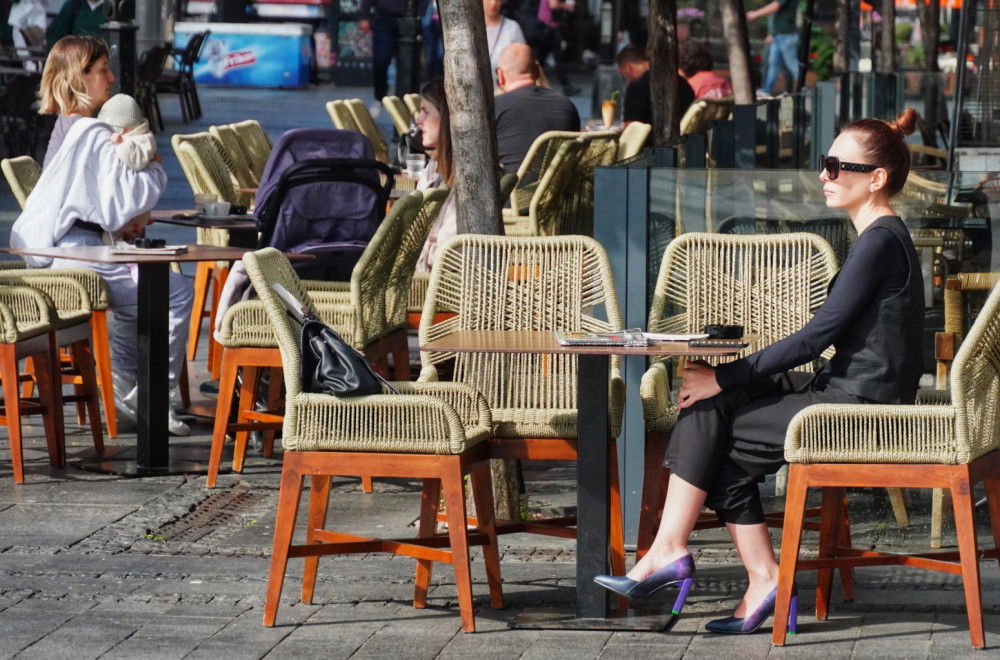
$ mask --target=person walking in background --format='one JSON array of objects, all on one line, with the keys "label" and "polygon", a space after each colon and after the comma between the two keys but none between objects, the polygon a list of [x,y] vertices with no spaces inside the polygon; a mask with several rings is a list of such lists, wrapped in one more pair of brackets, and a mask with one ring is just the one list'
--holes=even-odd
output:
[{"label": "person walking in background", "polygon": [[[363,0],[360,13],[359,27],[364,33],[372,35],[372,63],[374,102],[371,107],[372,116],[377,116],[381,111],[381,99],[388,94],[388,70],[396,53],[400,30],[400,21],[406,14],[408,0]],[[423,16],[427,9],[430,0],[416,0],[417,16]]]},{"label": "person walking in background", "polygon": [[533,48],[535,60],[543,67],[551,53],[554,60],[556,77],[566,96],[577,95],[581,90],[570,82],[566,67],[566,58],[561,30],[561,22],[567,13],[575,11],[575,0],[525,0],[518,12],[518,19],[528,43]]},{"label": "person walking in background", "polygon": [[714,64],[710,49],[707,43],[693,39],[688,39],[680,43],[679,52],[679,67],[681,75],[685,78],[692,89],[696,99],[704,98],[717,99],[733,97],[733,89],[728,79],[714,72]]},{"label": "person walking in background", "polygon": [[426,71],[426,79],[433,79],[444,76],[443,65],[444,47],[443,34],[438,7],[438,0],[430,0],[421,18],[421,30],[424,43]]},{"label": "person walking in background", "polygon": [[[649,59],[643,50],[633,44],[622,49],[616,58],[619,72],[627,83],[623,108],[623,122],[626,126],[634,120],[652,125],[652,106],[650,86]],[[681,117],[695,98],[691,85],[682,77],[678,75],[675,112],[677,117]]]},{"label": "person walking in background", "polygon": [[98,38],[102,36],[102,25],[108,21],[104,13],[104,0],[66,0],[48,28],[46,35],[47,42],[50,49],[63,37],[69,35],[84,35]]},{"label": "person walking in background", "polygon": [[767,38],[768,50],[765,76],[763,84],[758,93],[759,97],[766,98],[772,95],[779,71],[783,67],[788,74],[786,90],[790,92],[798,77],[799,66],[797,53],[798,37],[796,26],[796,13],[799,0],[774,0],[757,9],[748,11],[745,16],[749,22],[762,17],[768,17],[769,34]]},{"label": "person walking in background", "polygon": [[490,59],[490,68],[493,79],[494,88],[498,87],[497,71],[501,54],[508,46],[514,43],[526,44],[526,39],[520,26],[516,21],[501,15],[502,0],[483,0],[487,40],[487,46]]}]

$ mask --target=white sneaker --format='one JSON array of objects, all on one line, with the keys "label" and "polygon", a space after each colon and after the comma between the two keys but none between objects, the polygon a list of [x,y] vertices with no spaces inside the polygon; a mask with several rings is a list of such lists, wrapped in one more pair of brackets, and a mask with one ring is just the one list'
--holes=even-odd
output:
[{"label": "white sneaker", "polygon": [[172,408],[168,410],[168,430],[171,435],[178,436],[186,436],[190,434],[190,427],[178,417]]},{"label": "white sneaker", "polygon": [[137,393],[134,376],[117,371],[113,371],[113,385],[114,403],[119,427],[130,430],[134,430],[137,419],[135,404],[137,397]]},{"label": "white sneaker", "polygon": [[182,401],[181,392],[179,386],[176,386],[170,389],[169,398],[171,406],[174,411],[181,411],[185,407]]}]

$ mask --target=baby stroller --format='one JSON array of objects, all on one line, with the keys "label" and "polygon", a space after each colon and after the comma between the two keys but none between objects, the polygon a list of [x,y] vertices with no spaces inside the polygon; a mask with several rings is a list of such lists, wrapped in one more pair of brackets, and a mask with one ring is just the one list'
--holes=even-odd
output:
[{"label": "baby stroller", "polygon": [[286,132],[274,146],[263,171],[256,198],[255,218],[260,236],[258,248],[273,247],[285,252],[315,255],[315,259],[292,261],[301,279],[348,281],[354,266],[384,217],[387,203],[394,182],[392,169],[375,159],[371,145],[366,137],[356,131],[331,129],[297,129]]}]

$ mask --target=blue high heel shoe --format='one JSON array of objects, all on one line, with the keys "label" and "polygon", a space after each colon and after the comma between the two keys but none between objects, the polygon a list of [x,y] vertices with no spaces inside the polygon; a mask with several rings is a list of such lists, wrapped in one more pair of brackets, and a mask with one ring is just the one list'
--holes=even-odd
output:
[{"label": "blue high heel shoe", "polygon": [[679,614],[682,608],[692,585],[695,574],[695,564],[691,555],[687,554],[639,581],[633,580],[625,576],[598,575],[594,577],[594,582],[619,595],[630,599],[648,597],[668,586],[681,583],[681,589],[672,610],[674,614]]},{"label": "blue high heel shoe", "polygon": [[[751,634],[756,632],[769,617],[773,615],[776,603],[777,587],[775,587],[755,610],[743,618],[731,617],[711,621],[706,624],[706,630],[714,633],[727,634]],[[788,634],[795,635],[797,622],[797,589],[793,584],[789,613]]]}]

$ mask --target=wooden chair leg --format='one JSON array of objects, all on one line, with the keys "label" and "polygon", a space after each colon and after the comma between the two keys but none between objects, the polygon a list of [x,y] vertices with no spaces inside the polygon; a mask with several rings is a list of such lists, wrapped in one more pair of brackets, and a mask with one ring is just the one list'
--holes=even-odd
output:
[{"label": "wooden chair leg", "polygon": [[[844,489],[840,507],[841,513],[838,529],[838,545],[847,548],[852,548],[849,514],[846,496],[846,489]],[[842,590],[845,602],[850,602],[854,600],[854,569],[850,565],[838,568],[840,576]]]},{"label": "wooden chair leg", "polygon": [[984,480],[984,484],[991,526],[994,542],[994,548],[1000,548],[1000,475],[990,473]]},{"label": "wooden chair leg", "polygon": [[932,505],[931,536],[930,547],[934,549],[941,548],[943,528],[944,490],[940,488],[934,488],[932,491]]},{"label": "wooden chair leg", "polygon": [[783,646],[786,639],[788,621],[801,541],[808,484],[808,467],[803,465],[790,465],[788,484],[786,495],[784,524],[782,536],[777,593],[772,633],[772,645]]},{"label": "wooden chair leg", "polygon": [[491,606],[495,609],[500,609],[504,607],[498,548],[496,537],[494,514],[495,509],[493,498],[491,476],[488,462],[470,473],[470,481],[478,518],[478,528],[489,538],[489,543],[482,547],[483,557],[491,598]]},{"label": "wooden chair leg", "polygon": [[[253,411],[261,378],[262,368],[254,366],[243,365],[243,376],[238,405],[237,423],[246,423],[248,419],[245,413]],[[235,443],[233,461],[233,471],[242,472],[249,435],[249,431],[242,430],[235,433]],[[224,415],[227,411],[221,411]]]},{"label": "wooden chair leg", "polygon": [[909,523],[908,514],[901,488],[886,488],[888,493],[893,511],[896,519],[897,525],[901,527],[908,527]]},{"label": "wooden chair leg", "polygon": [[212,271],[216,273],[212,293],[212,298],[209,316],[209,365],[213,379],[218,379],[221,367],[221,345],[213,338],[212,333],[214,330],[219,301],[221,297],[221,293],[228,278],[229,268],[221,268],[217,267]]},{"label": "wooden chair leg", "polygon": [[[418,527],[418,537],[423,538],[433,536],[436,531],[441,497],[441,483],[440,479],[424,478],[422,487],[419,522]],[[421,609],[425,607],[428,588],[433,566],[432,560],[426,559],[417,559],[415,579],[413,604],[415,608]]]},{"label": "wooden chair leg", "polygon": [[668,437],[667,433],[647,431],[645,437],[644,470],[636,548],[636,556],[639,560],[647,553],[655,536],[661,510],[665,501],[667,480],[663,466]]},{"label": "wooden chair leg", "polygon": [[[276,410],[280,402],[283,401],[282,393],[283,377],[283,369],[280,367],[271,367],[270,372],[268,398],[268,410]],[[276,431],[272,430],[264,431],[263,457],[268,458],[272,458],[273,450]]]},{"label": "wooden chair leg", "polygon": [[0,377],[4,384],[3,390],[4,412],[8,429],[11,458],[14,480],[16,484],[24,483],[21,431],[20,391],[18,385],[18,365],[14,344],[0,344]]},{"label": "wooden chair leg", "polygon": [[91,346],[90,341],[84,340],[75,343],[70,347],[73,363],[80,374],[82,383],[79,387],[84,395],[87,412],[90,419],[90,426],[94,448],[97,453],[104,453],[103,432],[101,425],[99,397],[94,357]]},{"label": "wooden chair leg", "polygon": [[609,503],[610,507],[610,546],[609,550],[610,568],[613,575],[625,575],[624,527],[623,520],[617,444],[617,440],[612,440],[609,444],[609,454],[608,458],[610,479]]},{"label": "wooden chair leg", "polygon": [[204,317],[206,301],[210,284],[209,275],[213,266],[212,262],[198,262],[194,282],[194,297],[190,319],[187,360],[195,360],[202,322]]},{"label": "wooden chair leg", "polygon": [[36,377],[40,402],[45,409],[46,414],[42,415],[51,464],[61,468],[65,463],[65,435],[61,386],[61,371],[59,365],[54,333],[50,333],[48,338],[49,350],[35,356]]},{"label": "wooden chair leg", "polygon": [[[315,531],[324,529],[327,516],[328,506],[331,484],[331,477],[324,475],[313,475],[310,480],[310,495],[305,544],[310,545],[316,543]],[[312,604],[319,560],[319,556],[305,556],[301,593],[301,602],[305,604]]]},{"label": "wooden chair leg", "polygon": [[373,493],[373,478],[369,475],[365,475],[361,477],[362,489],[364,493],[369,494]]},{"label": "wooden chair leg", "polygon": [[466,521],[465,494],[460,459],[457,455],[443,460],[441,481],[448,521],[448,531],[451,548],[451,557],[454,571],[463,630],[469,633],[475,632],[474,608],[473,603],[470,559]]},{"label": "wooden chair leg", "polygon": [[274,625],[284,579],[297,516],[303,477],[301,470],[302,457],[294,452],[287,452],[283,463],[271,562],[264,610],[263,625],[270,627]]},{"label": "wooden chair leg", "polygon": [[106,311],[101,310],[92,312],[91,319],[91,327],[92,343],[98,384],[106,422],[109,438],[116,438],[118,434],[116,412],[114,397],[109,343]]},{"label": "wooden chair leg", "polygon": [[205,485],[210,488],[214,488],[216,483],[220,466],[225,443],[229,414],[235,387],[238,364],[236,357],[237,349],[226,349],[223,354],[223,363],[218,396],[208,472]]},{"label": "wooden chair leg", "polygon": [[[823,487],[822,492],[822,513],[820,525],[819,559],[837,557],[836,546],[839,539],[838,532],[838,526],[842,515],[841,508],[844,497],[844,489],[836,487]],[[833,568],[825,568],[817,570],[816,616],[817,620],[826,620],[832,587]],[[787,515],[787,499],[786,501],[786,517]]]},{"label": "wooden chair leg", "polygon": [[953,505],[964,589],[972,646],[979,649],[985,647],[984,627],[982,613],[981,591],[979,567],[979,558],[977,548],[974,505],[968,465],[950,467],[952,477],[950,487]]}]

